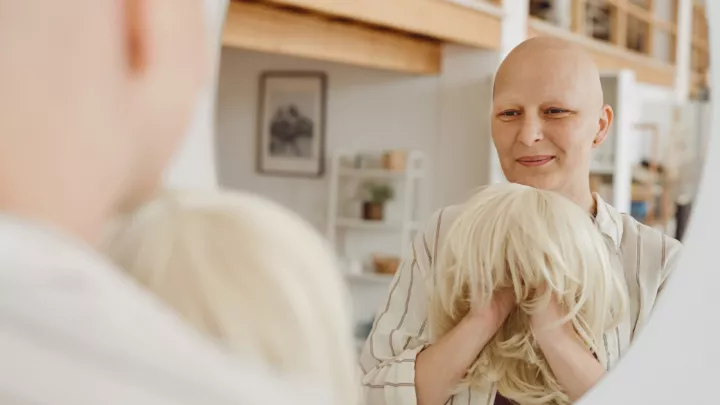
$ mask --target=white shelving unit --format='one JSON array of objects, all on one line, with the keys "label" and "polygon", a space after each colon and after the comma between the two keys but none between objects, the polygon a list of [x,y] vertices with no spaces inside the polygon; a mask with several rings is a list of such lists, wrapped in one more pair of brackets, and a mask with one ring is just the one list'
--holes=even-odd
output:
[{"label": "white shelving unit", "polygon": [[362,274],[356,274],[348,273],[347,278],[352,281],[370,283],[381,284],[385,285],[391,281],[394,276],[390,275],[379,274],[367,272]]},{"label": "white shelving unit", "polygon": [[[393,275],[376,273],[372,267],[371,254],[389,255],[401,257],[409,245],[423,218],[419,203],[425,200],[420,192],[426,174],[425,155],[416,151],[406,151],[404,170],[391,170],[380,168],[380,159],[371,159],[370,167],[358,167],[358,156],[381,156],[384,151],[343,151],[332,154],[329,164],[329,180],[328,211],[326,236],[336,251],[351,292],[356,332],[364,336],[355,336],[358,351],[363,346],[367,330],[386,295]],[[362,218],[362,201],[360,193],[365,182],[377,182],[389,185],[394,189],[394,198],[384,206],[383,220],[366,220]]]},{"label": "white shelving unit", "polygon": [[[365,238],[392,237],[396,240],[390,247],[390,253],[400,255],[409,245],[415,232],[419,227],[418,214],[418,192],[425,175],[425,156],[417,151],[407,151],[405,169],[401,171],[384,169],[379,167],[357,167],[357,156],[382,155],[383,151],[343,151],[332,154],[329,169],[329,198],[326,236],[341,259],[347,260],[348,235],[363,233]],[[366,220],[362,218],[361,201],[358,194],[364,182],[373,181],[389,184],[394,190],[395,196],[391,202],[392,207],[386,207],[384,220]],[[348,280],[355,281],[387,282],[393,277],[364,272],[360,274],[348,274]]]}]

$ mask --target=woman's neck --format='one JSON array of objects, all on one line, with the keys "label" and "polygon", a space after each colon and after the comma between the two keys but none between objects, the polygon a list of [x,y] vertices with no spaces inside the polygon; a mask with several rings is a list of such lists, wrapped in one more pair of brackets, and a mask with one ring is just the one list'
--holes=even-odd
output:
[{"label": "woman's neck", "polygon": [[594,217],[597,212],[597,202],[593,195],[590,191],[588,186],[588,188],[581,192],[561,192],[565,197],[571,200],[577,204]]}]

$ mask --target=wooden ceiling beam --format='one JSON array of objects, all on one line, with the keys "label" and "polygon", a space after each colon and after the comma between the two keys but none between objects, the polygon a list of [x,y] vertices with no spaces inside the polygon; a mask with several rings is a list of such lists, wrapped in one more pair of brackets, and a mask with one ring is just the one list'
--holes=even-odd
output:
[{"label": "wooden ceiling beam", "polygon": [[313,13],[299,13],[291,10],[278,8],[266,3],[253,3],[232,1],[229,6],[223,34],[223,45],[243,49],[347,64],[372,68],[418,74],[439,74],[441,67],[442,45],[439,41],[414,37],[405,34],[342,21],[336,21]]},{"label": "wooden ceiling beam", "polygon": [[266,2],[279,5],[295,7],[319,13],[340,17],[438,39],[442,41],[486,49],[498,49],[500,44],[501,22],[501,10],[497,5],[479,3],[477,9],[441,0],[350,0],[334,1],[312,0],[263,0]]}]

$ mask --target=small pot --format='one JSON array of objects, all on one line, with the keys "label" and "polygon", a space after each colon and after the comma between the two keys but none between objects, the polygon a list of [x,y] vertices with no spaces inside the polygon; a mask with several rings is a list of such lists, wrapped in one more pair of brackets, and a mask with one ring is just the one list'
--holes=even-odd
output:
[{"label": "small pot", "polygon": [[406,160],[407,160],[405,151],[388,151],[383,154],[382,160],[383,168],[387,170],[396,171],[404,171],[406,168]]},{"label": "small pot", "polygon": [[399,267],[400,262],[400,258],[394,257],[377,256],[373,256],[373,263],[376,273],[391,275],[396,273]]},{"label": "small pot", "polygon": [[383,220],[384,212],[384,206],[382,203],[370,202],[363,202],[363,219],[368,220],[379,221]]}]

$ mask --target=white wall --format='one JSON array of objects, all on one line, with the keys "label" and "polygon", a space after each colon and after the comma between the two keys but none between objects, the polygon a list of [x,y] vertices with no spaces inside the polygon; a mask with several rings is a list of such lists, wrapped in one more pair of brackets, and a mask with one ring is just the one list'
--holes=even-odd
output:
[{"label": "white wall", "polygon": [[321,70],[328,74],[328,95],[326,137],[326,153],[339,149],[369,149],[401,148],[422,150],[428,157],[431,176],[427,181],[428,195],[422,203],[425,216],[438,207],[461,200],[475,187],[488,182],[489,131],[488,120],[489,94],[485,92],[497,59],[491,52],[467,52],[459,48],[449,48],[446,53],[443,76],[415,76],[330,63],[224,48],[222,53],[218,97],[217,130],[217,150],[220,185],[228,187],[255,191],[275,200],[296,211],[321,230],[325,230],[327,199],[327,177],[315,179],[268,176],[256,173],[255,164],[258,79],[261,72],[267,70]]},{"label": "white wall", "polygon": [[196,106],[196,110],[185,139],[166,172],[164,181],[169,186],[175,188],[208,188],[213,189],[217,187],[217,172],[215,150],[215,137],[214,118],[220,51],[221,34],[227,10],[228,0],[204,0],[204,7],[206,24],[208,32],[207,36],[211,73],[201,92]]},{"label": "white wall", "polygon": [[[672,106],[676,103],[674,88],[643,83],[638,83],[635,96],[640,113],[637,119],[637,123],[653,123],[659,126],[660,130],[660,151],[662,152],[665,145],[665,140],[673,119],[672,110]],[[632,147],[631,158],[634,163],[638,162],[642,159],[650,157],[651,149],[651,137],[649,133],[645,131],[637,131],[632,135],[629,143]]]},{"label": "white wall", "polygon": [[439,100],[438,108],[439,118],[435,139],[434,159],[436,164],[434,207],[440,207],[466,200],[478,186],[488,184],[491,179],[491,159],[495,154],[490,135],[490,115],[492,107],[492,79],[499,62],[498,54],[494,52],[470,51],[460,47],[446,46],[443,60],[442,73],[437,80]]},{"label": "white wall", "polygon": [[[328,181],[326,176],[317,179],[278,177],[257,174],[255,170],[257,95],[259,74],[266,70],[320,70],[328,74],[328,97],[326,131],[326,153],[339,149],[375,149],[394,148],[417,149],[427,154],[430,175],[425,186],[425,196],[420,203],[423,216],[442,206],[462,201],[471,194],[474,188],[489,182],[491,153],[489,127],[491,76],[497,65],[498,57],[496,53],[465,49],[460,47],[447,47],[444,53],[442,74],[438,76],[416,76],[329,63],[223,48],[218,92],[217,133],[217,153],[220,186],[252,191],[273,199],[300,214],[321,232],[325,230],[328,194]],[[351,283],[356,320],[371,319],[387,292],[387,287],[381,283]]]},{"label": "white wall", "polygon": [[415,148],[430,153],[435,146],[438,124],[437,107],[438,103],[437,82],[434,78],[409,77],[393,73],[374,71],[334,64],[224,48],[221,63],[217,122],[218,132],[218,150],[220,185],[254,191],[281,203],[303,216],[321,231],[325,229],[328,183],[326,175],[320,178],[298,178],[261,175],[256,172],[256,118],[258,110],[258,78],[264,70],[321,70],[328,74],[326,138],[326,155],[337,149]]}]

